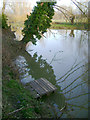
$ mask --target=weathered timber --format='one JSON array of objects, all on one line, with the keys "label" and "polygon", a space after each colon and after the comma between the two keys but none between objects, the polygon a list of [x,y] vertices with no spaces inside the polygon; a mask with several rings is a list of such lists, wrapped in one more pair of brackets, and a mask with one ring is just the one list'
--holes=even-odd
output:
[{"label": "weathered timber", "polygon": [[50,93],[53,92],[57,89],[54,85],[44,78],[39,78],[41,79],[35,80],[30,82],[30,85],[34,91],[36,91],[38,96],[36,97],[41,97],[42,96]]}]

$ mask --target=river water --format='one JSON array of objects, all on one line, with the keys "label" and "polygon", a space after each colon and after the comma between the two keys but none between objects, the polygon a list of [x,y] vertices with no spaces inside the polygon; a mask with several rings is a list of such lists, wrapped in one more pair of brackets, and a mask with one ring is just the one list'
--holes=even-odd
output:
[{"label": "river water", "polygon": [[21,83],[25,86],[26,84],[27,83],[33,80],[41,78],[45,78],[55,85],[58,89],[55,93],[48,96],[43,97],[41,100],[48,103],[52,105],[53,107],[51,110],[53,116],[57,116],[63,118],[87,118],[88,116],[88,32],[84,30],[47,30],[49,31],[43,35],[46,37],[42,37],[42,39],[37,41],[37,45],[34,45],[30,42],[27,44],[26,49],[30,56],[30,58],[28,59],[21,55],[16,58],[15,62],[19,70]]}]

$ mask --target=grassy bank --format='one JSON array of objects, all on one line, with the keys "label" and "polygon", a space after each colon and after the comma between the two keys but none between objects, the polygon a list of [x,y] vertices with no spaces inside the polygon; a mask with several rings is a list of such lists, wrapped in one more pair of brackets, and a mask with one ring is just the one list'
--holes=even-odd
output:
[{"label": "grassy bank", "polygon": [[16,67],[13,63],[13,59],[17,56],[21,48],[22,50],[22,54],[26,51],[21,47],[19,43],[18,44],[14,44],[13,38],[14,40],[14,36],[13,32],[11,32],[9,28],[8,30],[2,29],[2,108],[2,117],[6,119],[13,118],[11,119],[17,118],[21,119],[22,118],[44,118],[51,117],[51,114],[48,108],[48,105],[44,103],[40,100],[34,99],[30,93],[30,91],[26,90],[23,86],[19,81],[19,76],[18,71]]},{"label": "grassy bank", "polygon": [[53,22],[50,28],[53,29],[71,29],[75,30],[73,29],[82,30],[86,30],[84,29],[88,30],[88,24],[84,23],[74,23],[73,25],[70,23],[65,23]]}]

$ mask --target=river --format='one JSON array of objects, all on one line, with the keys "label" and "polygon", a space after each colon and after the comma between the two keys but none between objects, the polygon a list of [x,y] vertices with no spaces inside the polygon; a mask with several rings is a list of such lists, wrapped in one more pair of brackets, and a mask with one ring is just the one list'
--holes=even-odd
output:
[{"label": "river", "polygon": [[19,70],[21,83],[25,86],[26,84],[27,83],[33,80],[38,79],[42,77],[45,78],[55,85],[58,89],[55,93],[48,96],[43,97],[41,100],[48,103],[52,105],[53,107],[51,110],[53,116],[57,116],[63,118],[88,118],[88,32],[84,30],[54,30],[50,29],[52,30],[47,30],[49,31],[43,35],[46,37],[43,37],[39,40],[37,41],[37,45],[34,45],[30,42],[27,44],[26,49],[30,56],[30,59],[28,60],[23,56],[17,56],[15,63],[17,66]]}]

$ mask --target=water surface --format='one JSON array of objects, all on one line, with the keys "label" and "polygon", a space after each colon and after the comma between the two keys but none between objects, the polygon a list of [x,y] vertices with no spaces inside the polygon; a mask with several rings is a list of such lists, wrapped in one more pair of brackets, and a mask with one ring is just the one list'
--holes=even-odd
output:
[{"label": "water surface", "polygon": [[[53,107],[52,114],[62,118],[87,118],[88,116],[88,63],[88,35],[87,31],[83,30],[48,30],[48,32],[44,34],[45,38],[44,36],[41,40],[38,40],[37,45],[33,45],[31,42],[27,44],[26,50],[29,54],[31,58],[27,59],[23,56],[18,56],[16,59],[16,63],[19,69],[21,82],[24,85],[32,80],[38,79],[42,77],[45,78],[57,86],[58,89],[56,93],[52,94],[49,96],[42,98],[43,101],[48,102],[48,103],[53,105]],[[62,111],[60,110],[64,107],[66,108]]]}]

